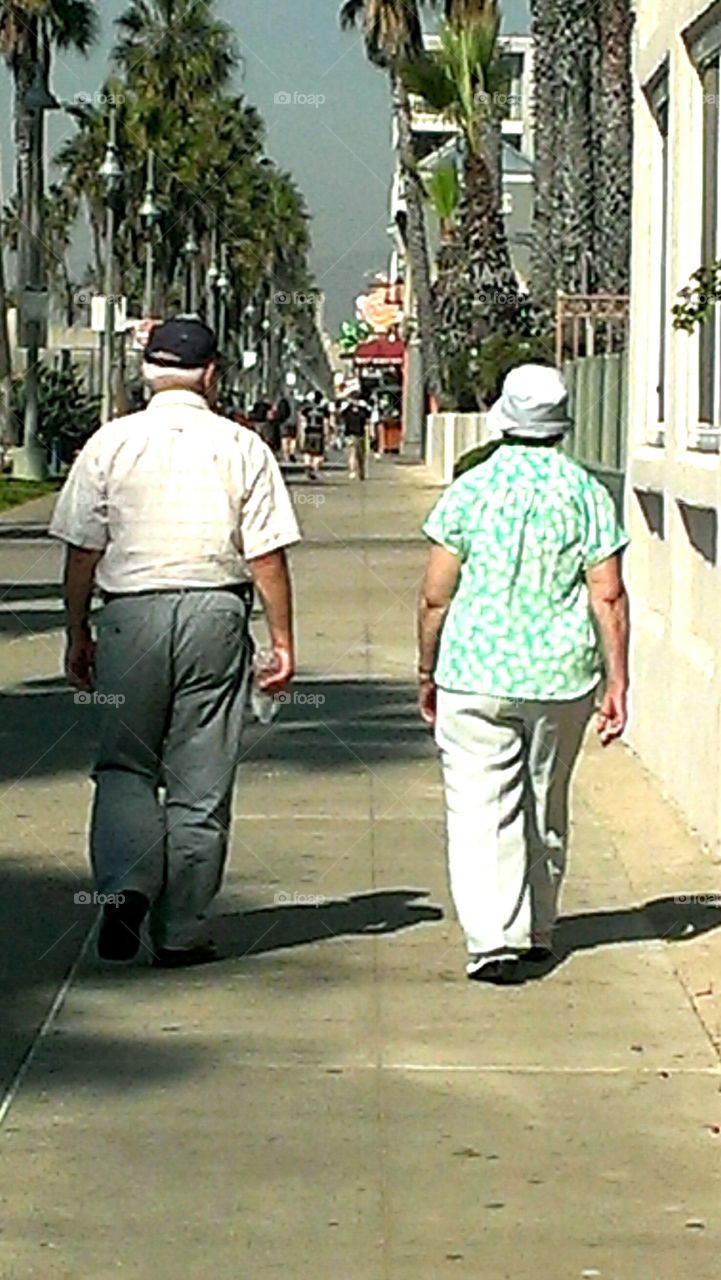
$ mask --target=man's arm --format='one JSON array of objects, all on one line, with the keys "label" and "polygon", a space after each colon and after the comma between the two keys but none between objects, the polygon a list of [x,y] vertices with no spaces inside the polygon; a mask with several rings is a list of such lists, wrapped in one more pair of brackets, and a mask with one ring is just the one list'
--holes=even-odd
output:
[{"label": "man's arm", "polygon": [[435,724],[436,704],[435,682],[433,678],[441,632],[448,610],[456,590],[462,563],[459,556],[439,545],[433,545],[420,595],[418,615],[419,685],[419,705],[422,718],[429,725]]},{"label": "man's arm", "polygon": [[623,581],[620,555],[614,555],[588,571],[587,578],[591,607],[598,625],[606,670],[606,687],[598,715],[598,732],[602,743],[605,747],[622,735],[627,723],[629,624],[628,595]]},{"label": "man's arm", "polygon": [[264,609],[275,659],[275,669],[272,675],[263,680],[262,687],[268,693],[281,692],[293,678],[295,670],[292,590],[286,552],[280,549],[248,561],[253,579]]},{"label": "man's arm", "polygon": [[103,555],[102,551],[69,545],[66,554],[64,581],[64,599],[66,615],[66,631],[67,639],[65,661],[65,672],[70,683],[79,689],[90,689],[93,676],[94,646],[89,619],[89,613],[97,566]]}]

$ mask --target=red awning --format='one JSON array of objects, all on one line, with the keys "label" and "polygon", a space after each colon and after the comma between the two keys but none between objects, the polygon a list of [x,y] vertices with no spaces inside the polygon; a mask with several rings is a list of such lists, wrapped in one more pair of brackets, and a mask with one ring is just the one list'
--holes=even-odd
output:
[{"label": "red awning", "polygon": [[356,364],[361,365],[381,365],[402,366],[404,362],[405,344],[401,339],[393,340],[385,336],[376,336],[359,345],[353,357]]}]

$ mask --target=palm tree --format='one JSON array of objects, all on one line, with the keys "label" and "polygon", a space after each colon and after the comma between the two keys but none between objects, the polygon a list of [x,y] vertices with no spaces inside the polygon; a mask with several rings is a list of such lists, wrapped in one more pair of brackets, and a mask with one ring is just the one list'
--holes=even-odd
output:
[{"label": "palm tree", "polygon": [[513,333],[522,328],[517,280],[511,262],[502,209],[501,178],[501,128],[503,92],[507,82],[498,53],[499,12],[496,0],[489,0],[479,5],[448,6],[454,20],[442,23],[439,50],[427,53],[403,68],[404,83],[459,130],[464,140],[464,185],[454,237],[446,241],[439,260],[438,302],[442,325],[444,357],[449,361],[478,345],[492,333]]},{"label": "palm tree", "polygon": [[434,308],[424,208],[425,193],[413,141],[411,104],[408,92],[400,73],[401,66],[423,54],[423,34],[416,0],[345,0],[340,13],[341,28],[348,29],[362,22],[368,58],[374,65],[388,72],[391,82],[407,206],[406,241],[418,307],[419,332],[425,382],[429,392],[437,399],[441,391],[441,372],[437,320]]},{"label": "palm tree", "polygon": [[190,103],[196,97],[217,93],[226,87],[239,63],[239,59],[232,28],[214,15],[214,0],[131,0],[129,7],[116,22],[120,35],[113,54],[116,65],[123,71],[125,82],[130,89],[141,88],[147,97],[154,87],[164,101]]}]

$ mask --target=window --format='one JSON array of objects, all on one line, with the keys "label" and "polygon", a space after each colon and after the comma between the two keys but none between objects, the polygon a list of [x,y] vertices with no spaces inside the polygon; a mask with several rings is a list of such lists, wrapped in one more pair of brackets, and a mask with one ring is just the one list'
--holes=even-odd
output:
[{"label": "window", "polygon": [[[719,94],[721,90],[720,63],[718,55],[700,71],[703,94],[703,161],[701,262],[706,266],[718,258],[721,247],[719,240]],[[721,316],[716,306],[713,314],[701,328],[699,370],[699,422],[710,429],[718,431],[721,415],[719,372],[719,345]]]},{"label": "window", "polygon": [[[701,203],[701,232],[700,263],[707,266],[721,257],[721,220],[720,211],[721,183],[719,177],[719,146],[721,138],[721,2],[710,7],[683,36],[700,81],[702,108]],[[716,305],[711,316],[700,329],[698,376],[699,426],[689,443],[692,448],[718,452],[721,435],[721,307]]]},{"label": "window", "polygon": [[653,354],[654,372],[657,376],[656,425],[650,430],[648,443],[664,444],[667,403],[667,379],[669,324],[669,298],[668,267],[670,192],[669,120],[670,114],[668,61],[666,62],[645,91],[657,132],[653,161],[652,248],[655,283],[655,299],[658,308],[656,334],[658,352]]},{"label": "window", "polygon": [[502,58],[503,70],[508,79],[507,99],[505,115],[507,119],[514,121],[521,120],[523,113],[523,91],[524,57],[523,53],[505,53]]}]

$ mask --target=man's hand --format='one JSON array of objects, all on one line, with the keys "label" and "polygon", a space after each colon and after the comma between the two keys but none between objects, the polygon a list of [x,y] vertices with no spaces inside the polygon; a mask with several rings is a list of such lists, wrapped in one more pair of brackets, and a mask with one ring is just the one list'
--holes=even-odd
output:
[{"label": "man's hand", "polygon": [[437,687],[432,677],[425,677],[420,677],[418,704],[421,717],[425,724],[431,728],[435,727],[437,712]]},{"label": "man's hand", "polygon": [[94,677],[95,644],[89,626],[85,625],[68,628],[67,635],[65,662],[65,672],[69,683],[74,687],[85,692],[92,688]]},{"label": "man's hand", "polygon": [[608,684],[605,693],[597,714],[597,730],[601,743],[605,747],[617,740],[624,732],[627,722],[627,690],[625,685],[619,684]]},{"label": "man's hand", "polygon": [[293,649],[285,645],[273,644],[274,661],[272,669],[262,672],[257,679],[258,687],[265,693],[273,695],[283,692],[295,675],[295,665]]}]

